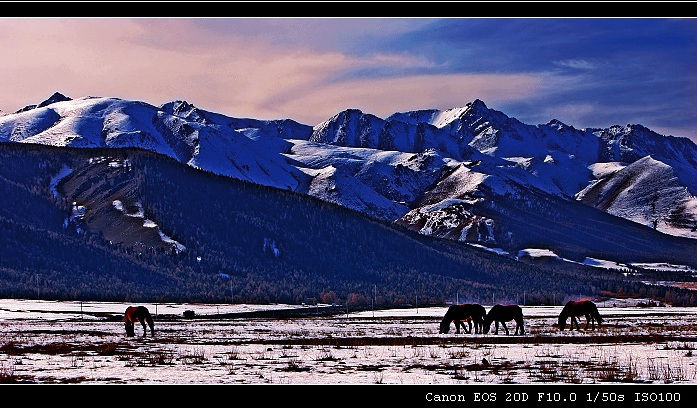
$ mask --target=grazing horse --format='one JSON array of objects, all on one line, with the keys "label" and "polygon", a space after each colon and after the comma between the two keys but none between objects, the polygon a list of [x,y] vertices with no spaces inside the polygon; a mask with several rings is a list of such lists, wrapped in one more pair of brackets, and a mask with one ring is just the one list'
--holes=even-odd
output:
[{"label": "grazing horse", "polygon": [[575,324],[577,330],[580,330],[577,317],[585,316],[586,322],[586,331],[592,322],[592,330],[595,330],[596,321],[599,326],[603,321],[596,306],[591,300],[586,300],[584,301],[568,301],[562,310],[559,315],[558,322],[560,330],[564,330],[566,326],[567,317],[571,317],[570,330],[573,330]]},{"label": "grazing horse", "polygon": [[[460,326],[468,333],[472,333],[472,327],[474,322],[475,333],[480,333],[482,328],[483,321],[486,311],[484,307],[478,304],[460,304],[456,305],[452,305],[449,307],[440,324],[440,328],[439,333],[443,334],[449,332],[451,322],[455,322],[456,333],[460,334]],[[468,321],[469,328],[468,330],[463,322]]]},{"label": "grazing horse", "polygon": [[129,306],[125,311],[124,321],[125,323],[125,328],[127,336],[135,336],[134,323],[138,321],[140,322],[143,328],[143,336],[146,336],[147,331],[146,322],[150,329],[152,336],[154,336],[154,323],[151,315],[148,309],[143,306]]},{"label": "grazing horse", "polygon": [[525,335],[522,307],[514,304],[510,305],[503,305],[497,304],[492,307],[485,317],[483,323],[483,333],[488,333],[492,322],[495,322],[495,334],[498,334],[498,325],[501,324],[508,336],[510,332],[504,322],[515,320],[516,324],[515,336],[516,334]]}]

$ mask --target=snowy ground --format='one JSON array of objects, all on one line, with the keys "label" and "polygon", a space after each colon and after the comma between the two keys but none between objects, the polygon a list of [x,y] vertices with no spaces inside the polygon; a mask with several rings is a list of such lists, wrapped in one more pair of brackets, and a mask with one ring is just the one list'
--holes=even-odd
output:
[{"label": "snowy ground", "polygon": [[[607,321],[596,331],[560,331],[555,325],[561,306],[523,307],[526,323],[526,335],[522,336],[487,334],[438,333],[438,325],[447,308],[439,307],[386,310],[288,318],[204,318],[208,315],[269,309],[313,308],[306,306],[147,304],[155,319],[155,337],[142,337],[142,328],[136,324],[136,338],[127,338],[120,318],[128,303],[60,302],[0,299],[0,383],[83,384],[451,384],[697,384],[697,309],[662,306],[640,306],[631,301],[611,300],[599,304],[601,314]],[[197,318],[183,319],[185,310],[193,310]]]}]

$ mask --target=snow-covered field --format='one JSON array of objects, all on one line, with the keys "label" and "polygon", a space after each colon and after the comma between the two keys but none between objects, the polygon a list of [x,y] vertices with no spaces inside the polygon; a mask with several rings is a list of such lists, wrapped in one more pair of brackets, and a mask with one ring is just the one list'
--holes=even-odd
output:
[{"label": "snow-covered field", "polygon": [[[77,384],[412,384],[435,385],[488,384],[697,384],[697,308],[640,305],[627,300],[611,300],[598,304],[605,323],[595,331],[561,331],[555,326],[561,306],[523,306],[527,334],[520,336],[488,333],[484,334],[455,334],[454,326],[448,334],[439,334],[438,325],[447,307],[436,307],[367,311],[294,317],[212,318],[216,314],[299,308],[311,311],[314,306],[260,305],[146,304],[153,315],[156,333],[143,338],[141,325],[136,324],[136,337],[126,337],[121,317],[128,303],[64,302],[0,299],[0,383]],[[184,318],[183,313],[188,310],[195,312],[195,318]]]}]

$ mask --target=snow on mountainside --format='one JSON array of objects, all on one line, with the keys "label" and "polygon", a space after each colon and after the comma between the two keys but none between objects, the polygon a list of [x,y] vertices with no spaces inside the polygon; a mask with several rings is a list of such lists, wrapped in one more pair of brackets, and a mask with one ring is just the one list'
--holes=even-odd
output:
[{"label": "snow on mountainside", "polygon": [[498,196],[512,195],[516,194],[509,184],[493,175],[478,171],[477,163],[461,163],[454,167],[430,189],[422,196],[416,207],[397,220],[398,224],[417,230],[423,234],[469,242],[492,244],[499,242],[493,230],[495,220],[480,214],[476,214],[472,208],[475,204],[489,200],[492,193]]},{"label": "snow on mountainside", "polygon": [[409,153],[363,148],[346,148],[299,140],[291,140],[294,144],[286,156],[310,177],[311,181],[304,192],[316,197],[354,209],[384,220],[395,220],[409,210],[408,205],[416,200],[426,188],[437,180],[448,159],[430,149],[420,153]]},{"label": "snow on mountainside", "polygon": [[[696,239],[697,147],[690,139],[662,136],[640,125],[615,126],[605,129],[578,129],[554,119],[539,125],[530,125],[490,108],[480,99],[452,109],[397,112],[384,119],[357,109],[346,109],[314,127],[289,120],[262,120],[232,117],[200,109],[184,101],[174,101],[158,106],[115,98],[88,97],[73,99],[57,93],[46,101],[0,117],[0,141],[83,147],[138,147],[161,153],[200,169],[247,181],[308,194],[426,234],[491,246],[499,246],[512,254],[523,248],[509,247],[523,231],[518,214],[565,213],[567,203],[583,203],[650,228],[656,221],[656,231]],[[583,223],[580,219],[559,217],[559,223]]]},{"label": "snow on mountainside", "polygon": [[617,162],[632,163],[649,155],[655,159],[673,168],[676,176],[681,184],[687,187],[691,194],[697,196],[697,147],[690,139],[660,135],[640,125],[627,125],[626,127],[618,126],[613,126],[607,129],[595,129],[591,131],[602,141],[600,156],[593,162]]},{"label": "snow on mountainside", "polygon": [[646,156],[600,179],[580,192],[576,198],[581,201],[614,215],[640,223],[669,234],[697,238],[697,199],[689,193],[688,188],[679,182],[672,167],[654,159],[650,156]]},{"label": "snow on mountainside", "polygon": [[0,118],[0,141],[6,141],[77,147],[138,147],[166,155],[199,168],[228,176],[286,189],[295,189],[303,180],[303,173],[286,164],[280,154],[291,146],[281,138],[291,136],[295,138],[309,137],[311,127],[288,120],[270,121],[230,118],[223,115],[203,111],[184,101],[177,101],[164,104],[160,108],[141,102],[128,101],[115,98],[88,97],[72,100],[60,97],[56,103],[43,102],[32,108]]},{"label": "snow on mountainside", "polygon": [[417,153],[429,149],[436,149],[448,157],[461,160],[473,153],[470,148],[460,143],[446,131],[426,122],[405,121],[391,118],[382,119],[370,114],[366,114],[356,109],[349,109],[338,114],[326,121],[314,126],[310,141],[346,147],[369,148],[383,150]]}]

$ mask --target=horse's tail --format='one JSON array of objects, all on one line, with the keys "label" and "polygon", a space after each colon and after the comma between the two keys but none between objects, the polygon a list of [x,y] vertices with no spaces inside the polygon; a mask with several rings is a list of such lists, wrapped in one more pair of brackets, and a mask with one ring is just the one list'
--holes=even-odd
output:
[{"label": "horse's tail", "polygon": [[478,304],[475,306],[479,317],[483,320],[487,313],[485,307],[479,304]]},{"label": "horse's tail", "polygon": [[486,309],[482,306],[478,304],[476,306],[476,316],[473,316],[480,326],[481,327],[487,314]]}]

